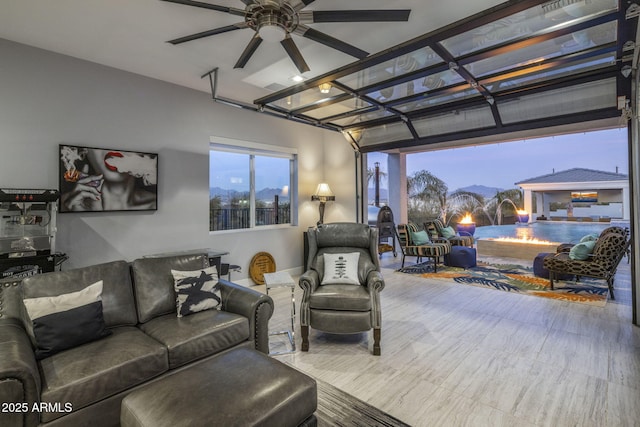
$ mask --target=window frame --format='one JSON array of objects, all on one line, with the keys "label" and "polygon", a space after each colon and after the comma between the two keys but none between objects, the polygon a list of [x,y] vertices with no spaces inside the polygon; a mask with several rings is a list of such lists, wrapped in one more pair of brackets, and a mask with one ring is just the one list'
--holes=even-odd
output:
[{"label": "window frame", "polygon": [[[209,144],[209,161],[214,152],[222,152],[242,154],[249,156],[249,181],[250,219],[249,228],[238,228],[219,230],[213,230],[209,229],[209,233],[217,234],[286,228],[298,225],[298,153],[296,148],[280,146],[223,137],[211,136]],[[279,224],[256,225],[256,183],[255,156],[289,159],[289,188],[290,222]],[[209,190],[211,187],[211,163],[209,162]],[[211,209],[209,209],[209,224],[211,224]]]}]

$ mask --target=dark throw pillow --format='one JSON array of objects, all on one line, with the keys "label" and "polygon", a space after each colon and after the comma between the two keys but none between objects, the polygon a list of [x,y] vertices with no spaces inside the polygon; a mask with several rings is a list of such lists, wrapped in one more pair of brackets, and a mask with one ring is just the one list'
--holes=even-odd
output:
[{"label": "dark throw pillow", "polygon": [[182,271],[172,270],[171,272],[174,278],[174,286],[176,293],[177,316],[181,317],[198,312],[210,309],[221,309],[222,300],[218,280],[218,273],[216,267],[214,266],[205,269],[190,271]]},{"label": "dark throw pillow", "polygon": [[103,282],[99,281],[79,291],[55,296],[24,299],[24,303],[28,314],[32,322],[36,345],[35,357],[39,360],[48,357],[60,352],[110,335],[111,331],[106,328],[103,316],[102,301],[102,292]]}]

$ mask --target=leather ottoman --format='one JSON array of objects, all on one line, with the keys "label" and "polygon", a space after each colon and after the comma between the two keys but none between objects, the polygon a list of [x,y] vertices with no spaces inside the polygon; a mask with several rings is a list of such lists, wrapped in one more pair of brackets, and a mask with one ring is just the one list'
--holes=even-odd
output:
[{"label": "leather ottoman", "polygon": [[121,403],[121,427],[150,426],[156,427],[195,426],[315,426],[317,422],[314,413],[317,407],[317,392],[315,380],[296,370],[255,350],[244,348],[238,348],[195,365],[145,386],[131,393]]},{"label": "leather ottoman", "polygon": [[475,267],[477,263],[476,249],[471,247],[461,246],[451,246],[451,252],[445,256],[444,262],[446,266],[459,267],[464,268],[468,268]]}]

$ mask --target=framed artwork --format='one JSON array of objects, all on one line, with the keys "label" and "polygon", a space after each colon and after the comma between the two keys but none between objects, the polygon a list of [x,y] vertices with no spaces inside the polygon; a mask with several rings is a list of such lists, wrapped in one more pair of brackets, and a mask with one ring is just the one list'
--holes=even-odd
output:
[{"label": "framed artwork", "polygon": [[598,203],[598,193],[595,191],[586,191],[584,192],[571,192],[571,202],[578,203],[582,202],[589,203]]},{"label": "framed artwork", "polygon": [[158,154],[112,149],[106,149],[59,144],[59,166],[60,212],[140,211],[157,210],[157,202]]}]

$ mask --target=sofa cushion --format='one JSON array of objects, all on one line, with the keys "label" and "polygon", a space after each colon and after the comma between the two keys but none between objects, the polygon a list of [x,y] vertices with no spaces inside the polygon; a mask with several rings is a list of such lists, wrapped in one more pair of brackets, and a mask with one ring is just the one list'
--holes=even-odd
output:
[{"label": "sofa cushion", "polygon": [[78,291],[100,280],[103,281],[102,299],[103,313],[104,320],[107,327],[113,327],[129,325],[136,325],[138,322],[132,288],[129,264],[124,261],[116,261],[97,265],[64,271],[51,272],[24,278],[22,282],[24,298],[33,298],[59,295]]},{"label": "sofa cushion", "polygon": [[176,303],[173,278],[170,270],[189,271],[208,267],[208,257],[204,254],[193,254],[154,258],[143,258],[133,261],[132,270],[138,319],[142,324],[156,317],[171,313],[175,315]]},{"label": "sofa cushion", "polygon": [[105,327],[103,315],[101,298],[103,282],[99,281],[82,290],[57,296],[24,299],[24,303],[28,314],[33,324],[33,330],[36,346],[35,356],[38,360],[70,348],[102,338],[111,334]]},{"label": "sofa cushion", "polygon": [[176,294],[176,305],[177,317],[180,317],[209,309],[220,309],[222,302],[220,287],[218,283],[218,274],[216,266],[192,271],[181,271],[171,270],[174,280],[174,287]]},{"label": "sofa cushion", "polygon": [[323,285],[317,288],[309,297],[309,305],[311,309],[345,310],[346,311],[371,311],[371,298],[366,286]]},{"label": "sofa cushion", "polygon": [[216,353],[234,346],[250,339],[248,319],[243,316],[223,311],[213,310],[208,310],[179,318],[173,313],[155,318],[139,326],[143,331],[167,347],[169,360],[169,365],[171,369],[181,366],[190,362]]},{"label": "sofa cushion", "polygon": [[[74,411],[85,407],[142,383],[167,371],[168,367],[167,351],[165,347],[135,327],[126,326],[112,329],[113,334],[103,339],[89,343],[64,351],[40,361],[39,365],[42,378],[42,387],[41,400],[45,403],[69,403]],[[41,421],[45,423],[64,415],[64,413],[52,412],[42,412]]]}]

